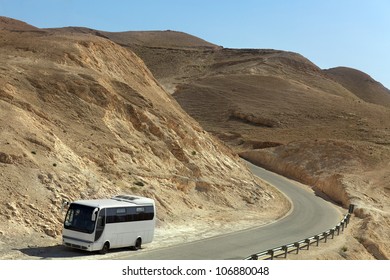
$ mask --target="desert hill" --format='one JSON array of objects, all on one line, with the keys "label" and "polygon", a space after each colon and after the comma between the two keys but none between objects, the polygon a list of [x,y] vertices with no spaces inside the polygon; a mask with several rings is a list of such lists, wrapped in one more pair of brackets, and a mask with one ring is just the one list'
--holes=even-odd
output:
[{"label": "desert hill", "polygon": [[[196,235],[186,237],[194,239],[213,228],[228,228],[234,223],[236,229],[274,220],[288,210],[288,204],[279,193],[254,177],[231,149],[212,136],[184,112],[171,95],[166,92],[141,60],[134,52],[100,36],[78,32],[63,32],[26,28],[23,23],[17,22],[19,27],[15,29],[15,22],[0,18],[3,23],[0,32],[0,175],[0,241],[2,258],[23,258],[22,248],[61,243],[61,231],[64,214],[61,210],[63,202],[78,199],[109,197],[121,193],[131,193],[151,197],[156,200],[158,211],[158,227],[163,228],[176,228],[178,236],[181,228],[195,228]],[[237,223],[238,214],[241,222]]]},{"label": "desert hill", "polygon": [[49,32],[53,32],[65,34],[71,34],[75,33],[90,34],[106,38],[124,47],[130,49],[143,59],[148,68],[152,69],[154,77],[156,77],[165,90],[171,93],[174,92],[176,85],[181,83],[187,77],[194,80],[202,71],[198,66],[203,67],[205,57],[209,53],[213,53],[213,50],[222,49],[222,48],[197,37],[181,32],[166,30],[168,31],[139,31],[117,32],[108,32],[81,27],[67,27],[61,28],[46,29]]},{"label": "desert hill", "polygon": [[185,33],[171,30],[161,31],[135,31],[113,32],[101,31],[83,27],[66,27],[62,28],[50,28],[44,30],[50,31],[54,31],[58,33],[78,33],[91,34],[109,39],[122,46],[138,46],[154,48],[177,48],[181,49],[186,48],[208,48],[215,49],[220,47],[195,36]]},{"label": "desert hill", "polygon": [[39,31],[39,28],[36,27],[22,21],[6,17],[0,16],[0,30],[22,31]]},{"label": "desert hill", "polygon": [[386,88],[381,84],[365,73],[358,70],[346,67],[338,67],[325,70],[325,73],[331,77],[350,91],[355,94],[364,101],[388,107],[390,107],[390,90]]},{"label": "desert hill", "polygon": [[350,202],[357,205],[356,215],[360,218],[355,226],[352,244],[346,244],[349,252],[331,254],[331,258],[372,258],[386,259],[390,257],[389,229],[388,225],[390,221],[389,194],[390,125],[389,90],[366,74],[354,69],[344,67],[322,70],[300,54],[268,49],[186,48],[179,48],[180,40],[176,40],[175,49],[162,47],[154,48],[150,40],[147,46],[127,44],[127,46],[140,56],[164,88],[171,93],[187,113],[197,120],[205,129],[221,139],[244,157],[258,164],[310,185],[320,194],[325,194],[335,202],[347,207]]}]

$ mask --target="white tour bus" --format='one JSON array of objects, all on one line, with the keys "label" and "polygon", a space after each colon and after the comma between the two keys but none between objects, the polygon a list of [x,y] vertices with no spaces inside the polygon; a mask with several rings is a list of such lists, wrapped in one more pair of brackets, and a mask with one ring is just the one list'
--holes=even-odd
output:
[{"label": "white tour bus", "polygon": [[156,217],[154,200],[144,197],[128,195],[120,195],[109,199],[81,200],[70,203],[64,222],[63,237],[63,244],[68,247],[91,251],[99,251],[106,254],[110,248],[131,247],[135,249],[139,249],[143,243],[148,243],[152,242],[154,235],[155,221]]}]

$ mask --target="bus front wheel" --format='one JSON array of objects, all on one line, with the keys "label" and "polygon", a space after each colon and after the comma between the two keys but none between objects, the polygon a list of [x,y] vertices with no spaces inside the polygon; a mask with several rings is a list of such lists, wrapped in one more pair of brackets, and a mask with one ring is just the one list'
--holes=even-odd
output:
[{"label": "bus front wheel", "polygon": [[101,250],[100,251],[101,254],[105,254],[108,253],[109,249],[110,246],[108,242],[105,242]]}]

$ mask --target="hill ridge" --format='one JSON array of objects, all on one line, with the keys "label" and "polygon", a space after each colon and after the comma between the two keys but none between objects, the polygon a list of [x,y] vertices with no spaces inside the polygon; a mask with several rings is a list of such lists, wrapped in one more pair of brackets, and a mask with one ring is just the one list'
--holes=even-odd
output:
[{"label": "hill ridge", "polygon": [[0,16],[0,30],[20,31],[27,31],[38,30],[40,29],[27,23],[22,21],[7,17],[3,16]]},{"label": "hill ridge", "polygon": [[387,107],[390,107],[390,90],[386,88],[383,84],[375,80],[369,75],[366,73],[354,68],[340,66],[324,70],[324,74],[325,73],[361,99],[367,102]]}]

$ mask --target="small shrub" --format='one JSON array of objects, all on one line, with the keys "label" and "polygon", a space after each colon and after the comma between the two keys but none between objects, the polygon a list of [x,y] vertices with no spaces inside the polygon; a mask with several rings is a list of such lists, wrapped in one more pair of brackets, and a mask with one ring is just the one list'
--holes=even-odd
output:
[{"label": "small shrub", "polygon": [[142,187],[145,185],[142,181],[138,181],[134,183],[136,185]]}]

